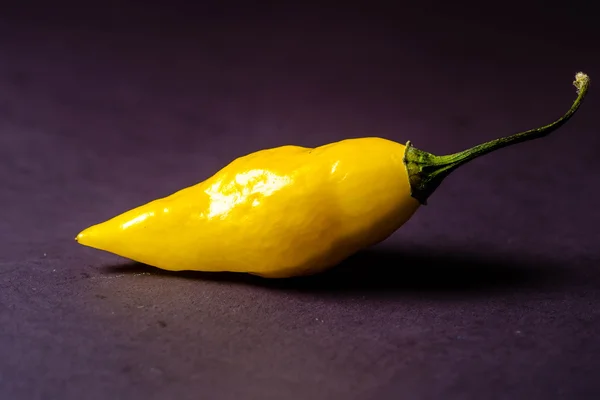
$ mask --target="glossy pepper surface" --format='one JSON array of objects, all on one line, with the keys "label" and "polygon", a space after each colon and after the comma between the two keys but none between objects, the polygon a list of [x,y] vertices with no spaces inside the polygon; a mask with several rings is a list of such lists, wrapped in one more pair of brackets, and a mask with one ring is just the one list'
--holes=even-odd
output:
[{"label": "glossy pepper surface", "polygon": [[269,278],[284,278],[318,273],[336,265],[356,252],[383,241],[403,225],[429,197],[447,175],[472,159],[512,144],[545,136],[566,122],[580,106],[589,86],[589,76],[579,72],[574,83],[578,91],[578,96],[571,108],[563,117],[549,125],[486,143],[452,155],[436,156],[413,147],[410,141],[405,145],[384,138],[370,137],[344,140],[314,148],[290,145],[258,151],[238,158],[204,181],[130,210],[82,231],[75,239],[81,244],[166,270],[226,271],[248,273]]}]

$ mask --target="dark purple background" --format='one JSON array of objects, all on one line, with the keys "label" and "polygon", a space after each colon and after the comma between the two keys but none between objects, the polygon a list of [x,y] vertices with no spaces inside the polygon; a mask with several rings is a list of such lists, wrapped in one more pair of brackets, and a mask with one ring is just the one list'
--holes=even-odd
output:
[{"label": "dark purple background", "polygon": [[600,79],[600,62],[593,13],[574,2],[562,8],[533,3],[462,5],[452,2],[419,2],[403,7],[281,7],[187,6],[182,2],[110,2],[80,4],[15,2],[1,10],[0,29],[0,399],[595,399],[600,397],[600,257],[598,227],[600,223],[598,90],[595,86],[574,120],[548,138],[516,146],[479,159],[452,175],[413,219],[384,244],[357,256],[330,273],[308,280],[276,282],[225,276],[167,275],[76,244],[72,238],[82,229],[132,207],[205,179],[233,158],[258,149],[292,143],[313,146],[350,137],[376,135],[403,142],[410,139],[417,147],[440,154],[550,122],[567,110],[576,94],[570,82],[580,69]]}]

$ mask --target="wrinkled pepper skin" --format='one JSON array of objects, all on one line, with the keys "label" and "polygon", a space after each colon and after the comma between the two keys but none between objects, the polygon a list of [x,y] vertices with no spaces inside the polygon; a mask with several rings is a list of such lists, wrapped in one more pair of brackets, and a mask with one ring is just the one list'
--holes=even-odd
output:
[{"label": "wrinkled pepper skin", "polygon": [[204,181],[126,212],[107,221],[87,228],[76,237],[80,244],[106,251],[165,270],[226,271],[248,273],[270,278],[281,278],[319,273],[335,265],[360,250],[383,241],[406,222],[421,205],[411,196],[407,170],[403,160],[406,146],[386,139],[369,137],[345,140],[315,148],[285,146],[263,150],[238,158]]}]

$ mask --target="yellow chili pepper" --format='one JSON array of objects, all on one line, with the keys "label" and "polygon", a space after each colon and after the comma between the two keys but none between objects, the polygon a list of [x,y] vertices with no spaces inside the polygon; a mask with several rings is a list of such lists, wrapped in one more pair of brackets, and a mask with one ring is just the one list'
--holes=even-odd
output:
[{"label": "yellow chili pepper", "polygon": [[234,160],[210,178],[165,197],[153,201],[83,230],[76,238],[79,243],[166,270],[226,271],[247,273],[269,278],[281,278],[319,273],[337,264],[358,251],[383,241],[403,225],[438,187],[445,177],[460,166],[480,156],[510,145],[545,136],[568,121],[580,106],[590,85],[589,76],[578,72],[574,82],[578,95],[569,111],[559,119],[549,125],[485,143],[455,154],[439,156],[417,149],[409,142],[405,145],[378,137],[350,139],[311,148],[290,145],[258,151]]}]

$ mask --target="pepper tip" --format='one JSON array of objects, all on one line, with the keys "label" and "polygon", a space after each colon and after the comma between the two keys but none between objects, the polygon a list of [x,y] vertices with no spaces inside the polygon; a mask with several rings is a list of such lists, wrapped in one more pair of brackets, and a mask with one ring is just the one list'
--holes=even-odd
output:
[{"label": "pepper tip", "polygon": [[79,243],[84,237],[85,236],[83,232],[83,231],[78,234],[77,235],[74,239],[75,241]]}]

